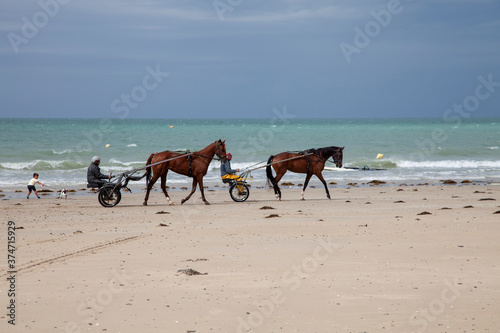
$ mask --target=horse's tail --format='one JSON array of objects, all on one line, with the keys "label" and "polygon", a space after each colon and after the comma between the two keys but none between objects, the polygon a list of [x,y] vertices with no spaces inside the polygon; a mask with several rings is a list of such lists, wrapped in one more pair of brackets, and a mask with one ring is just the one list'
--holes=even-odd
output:
[{"label": "horse's tail", "polygon": [[[149,184],[152,178],[152,167],[150,166],[146,168],[146,172],[144,176],[142,177],[146,176],[146,188],[149,188]],[[153,158],[156,154],[154,153],[150,155],[146,163],[146,165],[150,165]]]},{"label": "horse's tail", "polygon": [[273,155],[271,155],[267,162],[266,172],[267,178],[267,183],[269,186],[273,186],[273,188],[275,192],[276,195],[277,193],[277,187],[276,178],[273,176],[271,164],[275,156]]}]

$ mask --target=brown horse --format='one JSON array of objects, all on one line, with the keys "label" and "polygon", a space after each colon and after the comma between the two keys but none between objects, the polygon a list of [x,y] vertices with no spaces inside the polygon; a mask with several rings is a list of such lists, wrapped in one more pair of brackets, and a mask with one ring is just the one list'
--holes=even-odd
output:
[{"label": "brown horse", "polygon": [[[342,168],[343,151],[344,147],[338,147],[332,146],[315,149],[310,149],[299,153],[285,152],[272,156],[268,159],[266,171],[268,180],[273,186],[276,197],[279,202],[281,199],[281,192],[278,183],[286,172],[288,170],[298,173],[306,173],[306,177],[301,196],[301,200],[304,200],[304,192],[312,175],[316,175],[323,184],[325,188],[328,198],[330,199],[329,191],[326,182],[323,177],[321,172],[323,171],[326,161],[331,157],[338,168]],[[272,167],[276,173],[276,177],[274,177],[271,168]]]},{"label": "brown horse", "polygon": [[170,160],[150,167],[146,169],[147,182],[146,180],[147,190],[143,205],[147,205],[150,191],[157,180],[161,177],[161,188],[171,206],[173,204],[166,190],[166,180],[168,171],[171,170],[179,174],[193,178],[192,188],[191,192],[186,198],[181,201],[181,205],[188,200],[196,190],[196,185],[199,184],[203,202],[207,205],[210,203],[205,199],[203,185],[203,178],[206,174],[210,164],[215,154],[220,160],[225,160],[226,156],[225,140],[223,141],[218,140],[198,152],[186,153],[167,151],[151,154],[147,161],[146,165],[157,163],[166,160]]}]

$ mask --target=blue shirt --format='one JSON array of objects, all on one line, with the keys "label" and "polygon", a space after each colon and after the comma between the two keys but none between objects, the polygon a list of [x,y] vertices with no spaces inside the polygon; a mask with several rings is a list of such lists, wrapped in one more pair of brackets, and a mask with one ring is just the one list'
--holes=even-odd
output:
[{"label": "blue shirt", "polygon": [[220,170],[221,172],[221,177],[226,175],[227,174],[232,174],[238,171],[231,169],[230,161],[228,160],[226,160],[226,162],[221,164]]}]

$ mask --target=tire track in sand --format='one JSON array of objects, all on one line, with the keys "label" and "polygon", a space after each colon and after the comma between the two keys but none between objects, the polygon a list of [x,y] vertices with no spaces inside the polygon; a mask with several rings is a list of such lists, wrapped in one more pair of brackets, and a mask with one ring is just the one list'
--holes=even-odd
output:
[{"label": "tire track in sand", "polygon": [[[38,261],[32,261],[29,263],[23,265],[19,265],[16,269],[16,272],[25,271],[32,269],[45,264],[52,264],[71,257],[82,254],[97,250],[101,250],[115,245],[124,243],[130,241],[132,241],[145,236],[131,236],[133,237],[119,238],[102,243],[89,247],[76,251],[71,252],[55,257],[47,259],[43,259]],[[0,278],[8,275],[7,271],[5,274],[0,275]]]}]

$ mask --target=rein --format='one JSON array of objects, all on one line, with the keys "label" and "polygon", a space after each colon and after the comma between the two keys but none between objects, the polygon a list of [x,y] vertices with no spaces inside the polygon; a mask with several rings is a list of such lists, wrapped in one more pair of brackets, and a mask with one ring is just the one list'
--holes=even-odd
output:
[{"label": "rein", "polygon": [[[150,167],[161,164],[165,163],[169,161],[173,160],[183,157],[185,157],[193,154],[191,153],[187,153],[185,154],[184,154],[171,158],[150,164],[140,168],[133,170],[135,171],[139,171],[147,168]],[[156,156],[158,153],[154,155]]]},{"label": "rein", "polygon": [[198,153],[199,152],[195,152],[190,155],[197,155],[197,157],[201,157],[203,162],[207,163],[208,164],[210,163],[208,162],[203,158],[211,159],[214,159],[213,155],[212,157]]},{"label": "rein", "polygon": [[311,155],[313,155],[317,157],[323,161],[324,162],[328,162],[336,164],[342,162],[342,160],[337,158],[338,159],[334,158],[340,154],[337,150],[333,155],[332,153],[332,160],[334,161],[330,161],[329,158],[326,159],[321,156],[320,157],[318,153],[317,155],[318,150],[314,148],[314,152],[310,150],[300,151],[288,151],[280,153],[276,155],[274,155],[275,157],[286,153],[291,153],[300,154],[299,156],[293,157],[276,162],[269,163],[262,166],[256,167],[255,166],[266,162],[266,160],[257,163],[249,167],[245,170],[242,172],[246,173],[275,164],[292,160],[300,158],[306,158]]},{"label": "rein", "polygon": [[[221,155],[220,148],[222,145],[221,143],[217,142],[217,146],[216,147],[213,155],[211,156],[206,155],[202,154],[199,152],[194,152],[190,154],[192,155],[196,155],[199,157],[203,157],[209,159],[214,159],[218,161],[222,161],[222,158],[220,157],[219,156],[220,153]],[[208,162],[204,159],[202,159],[205,163],[209,164],[211,162]]]},{"label": "rein", "polygon": [[[302,155],[286,159],[275,162],[273,162],[251,169],[253,166],[263,163],[267,162],[265,161],[259,162],[251,166],[247,169],[243,171],[243,173],[247,173],[258,169],[266,167],[270,165],[276,164],[300,158],[305,158],[303,157],[308,156],[312,154],[310,153],[306,155]],[[274,156],[277,156],[281,154],[278,154]]]}]

